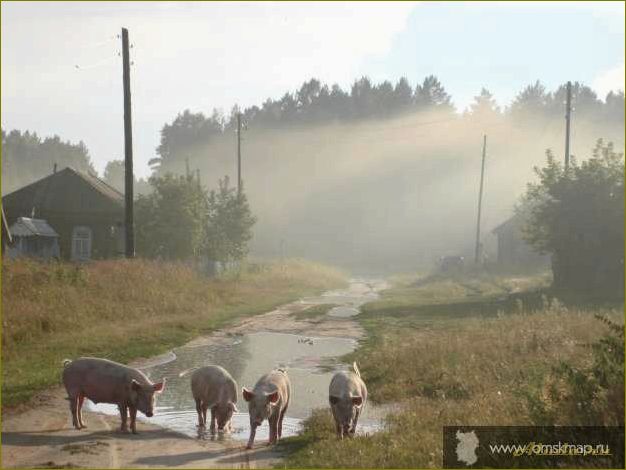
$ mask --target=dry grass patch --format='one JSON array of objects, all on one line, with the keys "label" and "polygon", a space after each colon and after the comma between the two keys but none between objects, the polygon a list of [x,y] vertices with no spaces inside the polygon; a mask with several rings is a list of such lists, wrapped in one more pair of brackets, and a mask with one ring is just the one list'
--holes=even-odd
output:
[{"label": "dry grass patch", "polygon": [[142,260],[121,260],[99,261],[84,265],[61,263],[43,263],[22,261],[4,261],[2,275],[2,312],[3,406],[12,405],[28,400],[35,392],[59,382],[59,362],[66,357],[93,355],[124,362],[161,353],[198,335],[209,332],[240,316],[261,313],[287,301],[346,284],[344,274],[332,268],[300,260],[259,265],[216,279],[203,278],[185,264],[165,263]]},{"label": "dry grass patch", "polygon": [[[319,410],[305,423],[304,433],[283,443],[288,452],[287,467],[319,468],[429,468],[442,466],[442,434],[444,425],[531,425],[535,424],[584,425],[623,425],[624,403],[623,311],[616,308],[568,307],[557,301],[539,297],[542,307],[528,309],[521,298],[503,300],[496,304],[490,297],[483,297],[485,313],[481,314],[480,303],[472,299],[454,298],[452,303],[432,304],[432,297],[442,297],[446,287],[457,282],[448,280],[432,286],[419,284],[413,288],[403,286],[390,290],[381,301],[369,304],[360,319],[370,335],[356,352],[346,357],[347,361],[357,360],[369,392],[368,399],[375,403],[402,402],[402,411],[389,414],[384,431],[343,441],[336,440],[329,410]],[[423,296],[415,292],[430,290],[434,296]]]}]

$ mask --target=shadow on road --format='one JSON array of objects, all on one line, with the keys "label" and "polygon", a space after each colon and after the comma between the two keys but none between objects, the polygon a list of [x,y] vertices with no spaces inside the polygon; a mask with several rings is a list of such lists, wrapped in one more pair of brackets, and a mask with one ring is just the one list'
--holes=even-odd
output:
[{"label": "shadow on road", "polygon": [[[141,431],[137,434],[124,433],[120,431],[97,431],[95,432],[73,431],[65,429],[55,429],[57,430],[41,431],[7,432],[2,432],[2,444],[7,445],[31,447],[32,446],[55,446],[69,444],[77,444],[89,441],[115,439],[126,439],[129,441],[145,441],[155,439],[163,438],[164,434],[162,430],[149,430]],[[173,433],[168,433],[168,438],[173,439],[189,439],[184,436],[179,436]],[[59,434],[65,432],[68,434]]]}]

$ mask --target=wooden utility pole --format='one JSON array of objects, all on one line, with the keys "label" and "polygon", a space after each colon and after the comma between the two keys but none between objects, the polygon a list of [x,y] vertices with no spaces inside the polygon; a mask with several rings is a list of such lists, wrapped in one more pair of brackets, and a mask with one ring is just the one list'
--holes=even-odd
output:
[{"label": "wooden utility pole", "polygon": [[133,163],[132,140],[131,98],[130,83],[130,70],[129,47],[128,30],[122,27],[123,77],[124,115],[125,156],[125,250],[126,258],[135,258],[134,227],[133,204],[134,200],[133,195]]},{"label": "wooden utility pole", "polygon": [[565,116],[566,122],[566,126],[565,149],[565,169],[569,168],[570,152],[570,132],[571,110],[571,83],[569,80],[567,83],[566,112]]},{"label": "wooden utility pole", "polygon": [[238,179],[238,192],[241,192],[242,187],[241,168],[241,113],[237,113],[237,145]]},{"label": "wooden utility pole", "polygon": [[480,228],[481,218],[482,200],[483,190],[484,172],[486,153],[487,136],[484,135],[483,143],[482,158],[481,172],[479,192],[477,221],[476,232],[475,257],[475,263],[478,264],[480,260]]}]

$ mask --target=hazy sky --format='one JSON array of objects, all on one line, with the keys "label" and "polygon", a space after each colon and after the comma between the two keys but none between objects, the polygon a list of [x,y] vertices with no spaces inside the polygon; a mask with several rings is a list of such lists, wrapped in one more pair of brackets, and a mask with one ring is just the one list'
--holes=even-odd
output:
[{"label": "hazy sky", "polygon": [[1,77],[2,128],[35,131],[43,136],[57,134],[66,140],[86,142],[97,170],[101,173],[107,161],[123,157],[122,88],[119,32],[122,26],[128,26],[133,47],[132,88],[136,172],[140,177],[149,174],[148,160],[154,157],[161,127],[186,108],[209,114],[214,106],[228,112],[236,102],[245,107],[299,88],[302,82],[312,77],[347,87],[357,77],[368,75],[376,81],[406,77],[413,83],[432,73],[439,77],[461,111],[483,86],[491,90],[500,104],[506,105],[522,87],[538,79],[551,89],[568,80],[589,83],[602,97],[611,89],[624,89],[624,2],[457,3],[428,2],[330,3],[105,2],[2,2]]}]

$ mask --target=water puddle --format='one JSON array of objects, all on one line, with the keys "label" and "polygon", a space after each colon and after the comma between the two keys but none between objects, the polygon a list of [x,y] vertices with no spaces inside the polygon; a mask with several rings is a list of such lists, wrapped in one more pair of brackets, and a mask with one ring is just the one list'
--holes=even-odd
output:
[{"label": "water puddle", "polygon": [[[308,417],[314,408],[328,408],[328,386],[334,372],[347,366],[334,364],[333,359],[353,351],[357,341],[345,338],[304,336],[271,332],[257,332],[243,335],[231,335],[219,341],[199,341],[176,349],[161,361],[151,361],[142,371],[155,381],[164,377],[168,380],[165,390],[158,398],[154,417],[149,419],[140,415],[141,419],[192,437],[198,437],[195,404],[191,394],[189,374],[181,378],[177,375],[184,370],[210,364],[218,364],[226,368],[237,382],[240,391],[242,386],[252,388],[261,375],[276,367],[286,368],[292,384],[292,398],[283,423],[283,436],[295,435],[299,431],[302,420]],[[347,317],[358,314],[358,306],[375,298],[382,285],[379,281],[353,280],[347,290],[329,292],[317,297],[302,299],[307,304],[335,303],[339,306],[329,311],[328,316]],[[249,420],[246,402],[239,396],[238,410],[233,419],[233,432],[225,439],[247,440],[249,433]],[[359,433],[373,432],[380,428],[384,413],[368,402],[359,423]],[[115,405],[95,404],[88,402],[89,409],[108,414],[119,414]],[[257,431],[258,442],[268,439],[269,427],[267,420]]]}]

